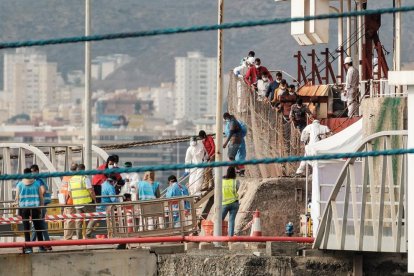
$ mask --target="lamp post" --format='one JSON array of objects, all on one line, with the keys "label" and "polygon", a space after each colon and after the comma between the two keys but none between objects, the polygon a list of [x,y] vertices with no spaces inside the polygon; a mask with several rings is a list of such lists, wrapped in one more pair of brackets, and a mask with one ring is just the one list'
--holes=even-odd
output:
[{"label": "lamp post", "polygon": [[[219,29],[217,32],[217,91],[216,118],[216,144],[215,161],[222,161],[223,159],[222,153],[223,147],[223,123],[222,116],[223,112],[222,107],[223,100],[222,71],[223,51],[223,47],[222,43],[223,39],[223,31]],[[215,219],[214,224],[214,236],[222,236],[222,221],[221,217],[222,209],[222,168],[218,166],[215,170],[215,179],[214,202]],[[223,14],[224,0],[218,0],[218,23],[219,25],[223,23]],[[219,245],[219,242],[214,244]]]},{"label": "lamp post", "polygon": [[[85,88],[84,111],[85,116],[84,119],[84,162],[87,170],[92,169],[92,150],[91,152],[92,144],[92,140],[91,109],[91,57],[90,53],[91,51],[90,42],[85,42]],[[85,36],[89,36],[91,28],[91,13],[90,9],[91,5],[91,0],[85,0]]]}]

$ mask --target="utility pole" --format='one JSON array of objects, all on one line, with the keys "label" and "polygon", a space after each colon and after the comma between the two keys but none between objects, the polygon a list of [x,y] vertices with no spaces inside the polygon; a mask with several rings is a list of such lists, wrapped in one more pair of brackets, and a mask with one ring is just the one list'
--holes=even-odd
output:
[{"label": "utility pole", "polygon": [[[222,43],[223,39],[223,30],[219,29],[217,32],[218,37],[217,42],[217,92],[216,115],[216,144],[215,161],[222,161],[223,159],[222,153],[223,149],[223,121],[222,116],[223,112],[222,108],[223,98],[222,73],[223,51],[223,47]],[[222,209],[222,168],[218,166],[215,170],[215,179],[214,202],[215,219],[214,224],[214,236],[222,236],[222,221],[221,217]],[[224,0],[218,0],[218,23],[219,25],[223,23],[223,16]],[[217,245],[220,243],[214,243]]]},{"label": "utility pole", "polygon": [[[91,57],[90,53],[91,51],[90,42],[85,42],[85,89],[84,110],[85,114],[84,121],[84,162],[87,170],[92,169],[92,139],[91,106]],[[91,0],[85,0],[85,36],[89,36],[91,32],[91,13],[90,9],[91,5]]]}]

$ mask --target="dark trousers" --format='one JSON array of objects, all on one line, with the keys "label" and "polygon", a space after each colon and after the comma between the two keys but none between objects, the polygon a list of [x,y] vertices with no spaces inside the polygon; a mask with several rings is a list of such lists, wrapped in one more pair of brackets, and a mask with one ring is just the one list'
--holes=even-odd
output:
[{"label": "dark trousers", "polygon": [[[94,185],[93,187],[95,195],[97,196],[101,196],[102,192],[102,186],[100,185]],[[101,198],[96,198],[96,203],[100,203],[101,202]]]},{"label": "dark trousers", "polygon": [[20,214],[23,220],[23,224],[25,240],[27,242],[31,241],[30,240],[30,229],[31,231],[30,216],[31,218],[36,232],[37,240],[39,241],[43,241],[43,230],[42,226],[43,224],[41,218],[41,210],[38,208],[31,208],[29,209],[20,209]]}]

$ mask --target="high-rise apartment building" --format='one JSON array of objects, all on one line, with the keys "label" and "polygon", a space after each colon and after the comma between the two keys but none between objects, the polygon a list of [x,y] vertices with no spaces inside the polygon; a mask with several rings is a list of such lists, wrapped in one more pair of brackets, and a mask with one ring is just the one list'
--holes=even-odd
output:
[{"label": "high-rise apartment building", "polygon": [[198,52],[188,52],[187,57],[176,57],[175,60],[175,115],[177,119],[183,119],[192,121],[200,118],[206,115],[214,115],[216,106],[217,75],[216,70],[217,63],[216,58],[212,58],[204,57],[202,53]]},{"label": "high-rise apartment building", "polygon": [[9,117],[15,115],[22,113],[30,114],[31,112],[40,110],[44,107],[54,102],[57,88],[57,64],[48,62],[45,54],[29,48],[17,49],[15,53],[6,53],[4,56],[4,66],[3,70],[4,74],[4,98],[7,102],[9,113]]}]

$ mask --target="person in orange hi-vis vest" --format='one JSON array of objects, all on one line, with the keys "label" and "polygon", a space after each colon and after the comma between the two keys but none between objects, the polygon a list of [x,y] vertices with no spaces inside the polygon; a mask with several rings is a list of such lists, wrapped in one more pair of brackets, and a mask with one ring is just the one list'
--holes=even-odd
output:
[{"label": "person in orange hi-vis vest", "polygon": [[[62,179],[62,184],[59,193],[63,195],[65,203],[63,204],[68,205],[73,205],[73,201],[68,190],[69,182],[72,176],[64,176]],[[76,225],[74,220],[70,219],[65,219],[64,224],[64,240],[71,240],[76,231]],[[65,207],[63,213],[65,215],[72,215],[76,213],[76,211],[74,207]],[[75,163],[71,163],[70,171],[76,171],[79,164]]]}]

